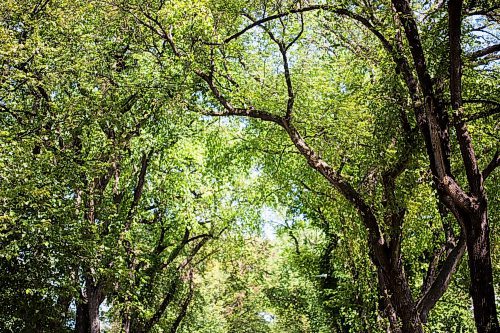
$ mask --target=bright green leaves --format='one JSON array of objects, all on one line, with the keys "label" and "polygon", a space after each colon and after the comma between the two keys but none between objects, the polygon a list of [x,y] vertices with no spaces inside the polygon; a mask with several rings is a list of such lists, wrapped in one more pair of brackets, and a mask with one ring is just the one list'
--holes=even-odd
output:
[{"label": "bright green leaves", "polygon": [[[376,277],[366,242],[368,234],[355,209],[299,155],[280,125],[244,118],[210,118],[197,113],[224,109],[217,97],[195,73],[211,75],[216,88],[234,107],[267,112],[282,117],[290,100],[281,47],[287,47],[286,54],[294,101],[291,122],[310,146],[360,194],[375,213],[385,240],[390,242],[394,231],[385,216],[399,208],[407,209],[402,229],[402,258],[412,291],[419,292],[434,249],[444,241],[443,225],[458,233],[457,226],[439,215],[421,139],[404,132],[405,125],[416,126],[406,88],[390,56],[368,30],[343,17],[319,11],[284,16],[255,27],[226,43],[228,38],[260,18],[308,4],[289,1],[206,0],[202,1],[5,1],[0,14],[0,257],[1,279],[7,286],[0,295],[3,308],[0,329],[68,329],[91,283],[104,294],[106,319],[113,323],[111,331],[118,331],[126,318],[131,318],[131,331],[139,331],[158,316],[152,331],[168,331],[184,311],[182,332],[310,332],[382,330],[385,324],[380,320]],[[464,98],[485,101],[465,105],[466,117],[480,115],[486,105],[495,105],[496,67],[464,58]],[[467,306],[447,304],[456,299],[466,302],[467,273],[458,271],[456,283],[430,316],[429,330],[458,330],[472,327]],[[445,87],[448,64],[441,55],[446,54],[445,16],[437,10],[428,17],[430,23],[422,35],[431,73]],[[495,118],[479,118],[469,126],[483,168],[498,149],[498,123]],[[386,3],[372,2],[376,8],[344,0],[336,3],[368,18],[385,36],[398,36],[392,11]],[[395,201],[387,205],[381,176],[409,155],[394,188]],[[498,172],[488,182],[493,238],[498,239]],[[281,212],[275,239],[262,239],[265,218],[262,207]],[[467,25],[464,40],[468,51],[479,47],[472,33],[473,25]],[[465,176],[456,162],[460,152],[453,151],[452,167],[459,181]],[[420,10],[428,10],[422,3],[413,3]],[[498,247],[494,247],[493,258],[498,259]],[[159,313],[164,301],[169,306]]]}]

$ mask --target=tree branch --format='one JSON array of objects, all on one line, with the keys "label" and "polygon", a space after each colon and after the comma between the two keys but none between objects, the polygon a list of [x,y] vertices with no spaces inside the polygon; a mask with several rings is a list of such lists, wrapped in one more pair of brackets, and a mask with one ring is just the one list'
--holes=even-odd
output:
[{"label": "tree branch", "polygon": [[449,254],[442,266],[437,276],[432,284],[428,289],[421,297],[417,303],[417,307],[420,313],[421,319],[424,323],[426,321],[428,313],[442,296],[448,288],[452,276],[458,266],[466,248],[465,236],[462,234],[458,243]]},{"label": "tree branch", "polygon": [[497,150],[493,158],[490,162],[482,172],[482,174],[483,180],[487,179],[492,172],[499,166],[500,166],[500,151],[498,150]]},{"label": "tree branch", "polygon": [[360,215],[365,226],[369,231],[369,239],[371,246],[376,253],[376,257],[382,266],[388,267],[387,249],[384,239],[380,231],[378,223],[372,208],[368,205],[357,191],[340,175],[329,165],[306,143],[297,130],[290,122],[283,120],[282,125],[297,149],[306,159],[308,163],[313,169],[317,171],[350,202],[352,203]]},{"label": "tree branch", "polygon": [[463,0],[450,0],[448,6],[449,45],[450,51],[450,82],[451,104],[454,115],[454,125],[462,157],[469,186],[470,192],[474,195],[479,198],[484,196],[482,184],[482,179],[474,149],[473,149],[471,137],[466,124],[461,118],[463,112],[462,91],[462,80],[461,39],[462,4]]},{"label": "tree branch", "polygon": [[398,15],[398,17],[401,22],[405,32],[406,38],[408,42],[417,74],[424,96],[433,96],[433,86],[432,81],[428,72],[423,49],[420,39],[420,37],[412,9],[408,0],[392,0],[393,5]]},{"label": "tree branch", "polygon": [[[210,235],[204,235],[198,243],[194,246],[189,254],[187,259],[177,267],[177,270],[180,271],[190,264],[196,255],[212,236]],[[200,237],[195,238],[199,240]]]},{"label": "tree branch", "polygon": [[479,50],[473,52],[467,55],[466,57],[472,60],[475,60],[482,57],[489,55],[493,53],[500,52],[500,44],[495,44]]},{"label": "tree branch", "polygon": [[213,78],[212,74],[208,75],[196,69],[195,73],[207,83],[215,98],[221,103],[224,108],[224,111],[216,110],[206,110],[201,112],[204,114],[210,116],[214,116],[218,117],[225,116],[242,116],[259,119],[276,123],[281,125],[283,119],[264,111],[254,109],[253,107],[245,108],[237,108],[232,105],[220,92],[213,82]]},{"label": "tree branch", "polygon": [[362,24],[375,34],[384,45],[384,47],[393,48],[389,42],[373,25],[369,20],[362,16],[358,14],[352,12],[346,9],[337,7],[332,5],[312,5],[310,6],[304,7],[296,9],[292,9],[288,11],[272,15],[256,20],[251,24],[234,34],[224,39],[223,44],[228,43],[235,39],[236,39],[248,31],[267,22],[287,16],[291,14],[303,13],[318,10],[322,10],[349,17],[361,23]]},{"label": "tree branch", "polygon": [[[186,228],[185,231],[183,238],[180,244],[178,244],[170,254],[166,261],[161,265],[160,270],[165,268],[167,267],[176,259],[187,244],[202,238],[202,241],[198,243],[195,247],[196,248],[198,247],[200,243],[204,244],[209,238],[213,237],[212,235],[208,234],[202,234],[191,237],[189,237],[190,233],[188,228]],[[199,249],[199,248],[194,252],[195,254]],[[194,257],[194,254],[190,255]]]},{"label": "tree branch", "polygon": [[180,311],[173,323],[170,329],[170,333],[176,333],[183,319],[186,317],[188,308],[192,300],[194,293],[193,271],[192,268],[189,273],[189,289],[188,294],[185,300],[182,302]]},{"label": "tree branch", "polygon": [[143,153],[141,160],[141,169],[138,176],[136,185],[134,189],[133,199],[128,212],[127,216],[127,220],[125,228],[126,231],[130,227],[131,219],[135,210],[139,203],[143,190],[148,166],[154,151],[155,150],[151,150],[148,154]]},{"label": "tree branch", "polygon": [[[294,38],[295,39],[286,46],[283,40],[278,40],[271,31],[271,30],[261,24],[259,26],[263,28],[269,36],[278,46],[280,53],[282,56],[284,75],[287,88],[287,92],[288,98],[286,110],[285,119],[290,119],[293,109],[295,98],[293,86],[292,84],[290,71],[287,53],[288,48],[295,43],[303,32],[303,19],[301,22],[301,30],[299,34]],[[252,21],[255,22],[256,20],[249,15],[244,15]]]},{"label": "tree branch", "polygon": [[174,277],[174,280],[171,282],[166,294],[162,301],[151,318],[145,323],[143,327],[144,327],[143,332],[147,333],[159,322],[164,313],[168,306],[174,299],[178,289],[180,282],[178,277]]},{"label": "tree branch", "polygon": [[278,117],[266,112],[254,109],[253,107],[245,108],[235,108],[220,92],[213,82],[213,72],[208,75],[198,70],[196,74],[206,82],[215,97],[224,107],[224,111],[205,111],[204,114],[214,116],[243,116],[260,119],[266,121],[274,122],[284,128],[292,142],[299,152],[304,156],[311,167],[318,172],[350,202],[352,203],[359,213],[363,222],[369,231],[370,243],[377,254],[378,259],[384,267],[388,267],[387,248],[383,237],[380,231],[376,217],[372,209],[354,188],[310,147],[301,136],[297,129],[292,125],[290,120],[284,118]]},{"label": "tree branch", "polygon": [[389,321],[390,333],[402,333],[402,331],[398,319],[396,311],[391,301],[391,297],[389,289],[387,285],[388,283],[384,275],[383,271],[379,268],[377,269],[377,273],[379,284],[379,290],[382,301],[383,307],[385,308],[381,311],[385,313]]},{"label": "tree branch", "polygon": [[500,104],[497,105],[497,106],[488,110],[482,111],[475,114],[463,117],[461,117],[459,121],[464,122],[469,122],[480,119],[486,118],[493,115],[500,113]]}]

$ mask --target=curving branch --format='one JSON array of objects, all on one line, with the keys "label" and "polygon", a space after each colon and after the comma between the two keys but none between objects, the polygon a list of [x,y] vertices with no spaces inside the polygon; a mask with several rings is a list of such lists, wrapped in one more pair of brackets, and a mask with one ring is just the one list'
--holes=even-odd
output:
[{"label": "curving branch", "polygon": [[[398,72],[401,72],[407,86],[417,114],[417,118],[420,124],[425,123],[421,103],[418,102],[420,98],[419,94],[417,81],[413,75],[412,70],[407,59],[404,55],[403,46],[402,42],[395,47],[391,43],[372,23],[370,20],[361,15],[355,13],[346,9],[331,5],[312,5],[310,6],[294,9],[288,11],[267,16],[258,20],[252,19],[246,15],[247,18],[251,19],[252,23],[236,33],[226,38],[222,44],[228,43],[244,34],[248,31],[256,27],[263,27],[264,23],[284,17],[293,14],[301,14],[312,11],[322,10],[347,17],[359,23],[371,32],[380,42],[384,48],[393,59],[397,67]],[[290,98],[292,95],[289,88],[289,103],[293,108],[293,103]],[[300,35],[300,33],[292,42],[293,44]],[[277,42],[271,35],[271,39]],[[302,18],[301,24],[304,23]],[[292,110],[290,106],[288,110]],[[290,46],[290,43],[285,50]],[[287,81],[287,85],[290,86]]]},{"label": "curving branch", "polygon": [[276,123],[281,125],[282,121],[282,118],[262,110],[258,110],[252,107],[246,108],[239,108],[235,107],[222,95],[217,87],[214,82],[213,77],[213,71],[208,75],[201,71],[195,69],[195,72],[202,80],[206,82],[215,98],[220,102],[224,109],[220,110],[215,109],[202,111],[203,114],[210,116],[214,116],[218,117],[225,116],[242,116],[259,119]]},{"label": "curving branch", "polygon": [[176,276],[170,283],[169,287],[162,301],[151,318],[145,322],[145,323],[141,331],[139,332],[144,333],[150,332],[155,325],[159,322],[170,304],[174,300],[180,285],[180,279]]},{"label": "curving branch", "polygon": [[[186,228],[182,239],[180,244],[177,245],[172,251],[165,262],[161,266],[160,270],[164,269],[174,262],[178,257],[187,244],[197,240],[202,239],[195,247],[199,247],[195,253],[205,244],[207,240],[213,237],[212,235],[208,234],[201,234],[191,237],[190,237],[190,232],[188,228]],[[165,248],[167,247],[163,247],[163,249]]]},{"label": "curving branch", "polygon": [[194,282],[193,272],[192,268],[189,272],[189,289],[187,297],[184,300],[181,305],[181,308],[172,325],[170,329],[170,333],[176,333],[182,322],[185,317],[186,317],[188,309],[194,295]]},{"label": "curving branch", "polygon": [[213,116],[242,116],[251,118],[255,118],[275,123],[281,126],[286,132],[294,145],[312,168],[317,171],[355,207],[359,213],[365,226],[369,231],[370,244],[375,252],[377,259],[382,266],[389,267],[389,260],[387,256],[387,245],[380,230],[377,219],[370,205],[368,205],[359,192],[343,177],[336,171],[325,161],[321,157],[317,152],[308,145],[295,126],[291,123],[290,119],[274,115],[264,111],[258,110],[252,107],[244,108],[239,108],[235,107],[223,96],[215,85],[213,79],[213,73],[207,74],[200,71],[196,71],[197,75],[206,82],[215,97],[223,107],[224,111],[216,110],[205,110],[203,114]]},{"label": "curving branch", "polygon": [[385,48],[392,48],[392,46],[382,33],[380,33],[368,19],[347,9],[325,4],[326,5],[313,5],[291,10],[284,12],[271,15],[265,17],[254,21],[252,23],[236,33],[224,39],[223,44],[228,43],[238,38],[246,32],[267,22],[275,20],[293,14],[302,14],[308,12],[322,10],[348,17],[357,21],[374,33],[377,37],[384,45]]}]

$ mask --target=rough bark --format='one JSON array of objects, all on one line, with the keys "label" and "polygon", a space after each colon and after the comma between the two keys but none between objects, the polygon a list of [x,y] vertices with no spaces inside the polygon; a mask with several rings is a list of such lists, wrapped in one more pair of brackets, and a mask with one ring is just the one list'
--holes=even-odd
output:
[{"label": "rough bark", "polygon": [[413,299],[404,271],[401,266],[401,262],[397,262],[388,270],[382,270],[382,274],[384,275],[384,279],[388,283],[384,286],[390,291],[390,299],[401,322],[401,326],[402,332],[423,332],[423,329],[418,310],[416,304]]},{"label": "rough bark", "polygon": [[460,43],[462,0],[451,0],[448,5],[448,26],[450,53],[450,84],[451,104],[455,118],[453,124],[455,129],[470,192],[465,192],[455,180],[449,167],[449,134],[448,129],[451,124],[442,105],[433,91],[432,81],[428,73],[416,23],[408,0],[393,0],[393,4],[401,19],[410,48],[414,65],[419,81],[419,86],[424,96],[428,130],[421,125],[422,132],[426,140],[430,164],[441,199],[453,213],[464,229],[469,257],[469,267],[471,278],[471,295],[473,299],[476,325],[479,332],[495,332],[499,329],[496,315],[490,254],[489,233],[487,214],[487,203],[483,184],[484,180],[479,170],[470,135],[461,116],[462,110],[462,92],[461,47]]},{"label": "rough bark", "polygon": [[383,274],[381,269],[377,270],[379,285],[379,290],[383,307],[382,311],[388,319],[389,323],[389,326],[387,330],[388,333],[402,333],[401,328],[398,322],[398,318],[390,297],[390,295],[387,286],[387,282]]},{"label": "rough bark", "polygon": [[454,124],[468,183],[470,194],[475,200],[475,210],[471,212],[461,212],[465,231],[468,253],[468,260],[471,283],[470,293],[473,300],[475,324],[479,333],[488,332],[496,332],[500,330],[497,316],[493,283],[487,210],[487,200],[483,184],[484,182],[483,175],[478,166],[477,160],[470,135],[465,122],[461,121],[463,103],[462,98],[462,79],[461,40],[462,0],[450,0],[448,6],[448,19],[450,54],[450,83],[451,103],[455,118]]},{"label": "rough bark", "polygon": [[486,203],[484,203],[484,208],[476,214],[471,214],[466,222],[466,231],[468,255],[468,262],[471,281],[471,287],[470,292],[473,300],[474,312],[474,317],[478,333],[500,332],[500,328],[497,317],[493,281],[489,234],[488,220],[486,210]]}]

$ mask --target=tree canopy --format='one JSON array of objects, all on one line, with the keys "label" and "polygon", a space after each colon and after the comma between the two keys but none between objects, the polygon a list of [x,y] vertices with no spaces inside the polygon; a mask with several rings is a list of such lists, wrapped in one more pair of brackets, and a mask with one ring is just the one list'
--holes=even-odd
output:
[{"label": "tree canopy", "polygon": [[500,8],[495,1],[349,0],[336,1],[282,0],[73,0],[5,0],[0,6],[0,332],[182,332],[498,332],[500,189],[500,98]]}]

